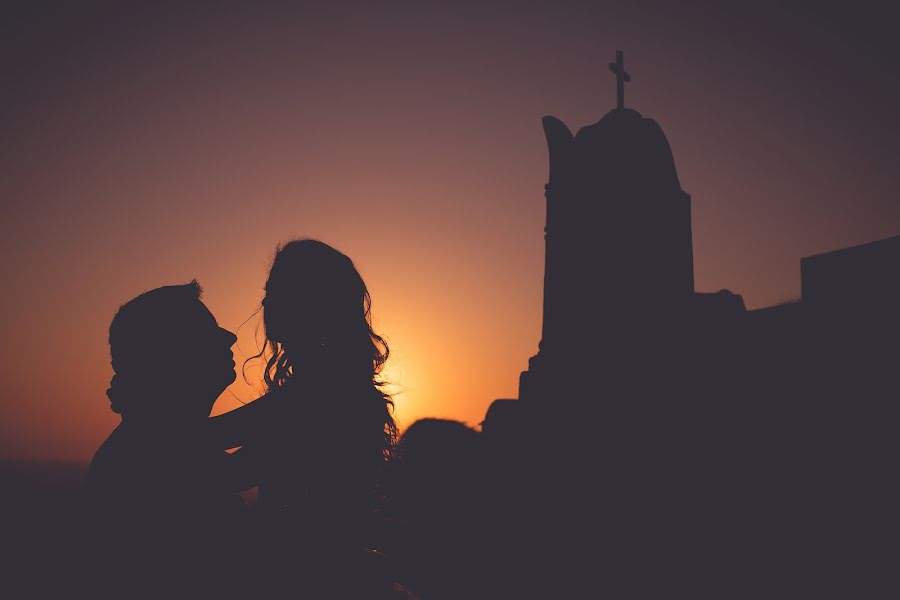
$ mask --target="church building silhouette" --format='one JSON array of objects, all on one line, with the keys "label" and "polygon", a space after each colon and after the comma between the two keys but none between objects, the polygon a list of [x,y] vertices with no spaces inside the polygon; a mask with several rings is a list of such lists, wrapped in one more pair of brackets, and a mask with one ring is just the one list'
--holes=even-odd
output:
[{"label": "church building silhouette", "polygon": [[900,236],[801,259],[801,300],[749,311],[740,296],[729,291],[697,292],[694,285],[690,195],[681,188],[668,140],[658,124],[624,105],[624,84],[630,80],[620,50],[610,68],[617,77],[617,107],[574,135],[558,118],[543,118],[549,152],[542,340],[519,380],[519,398],[494,400],[481,427],[488,440],[499,440],[515,485],[502,491],[496,518],[506,541],[498,569],[506,568],[527,593],[543,579],[554,597],[565,597],[559,585],[644,597],[634,586],[647,584],[654,592],[704,589],[712,597],[733,597],[754,587],[765,596],[786,577],[796,589],[833,591],[845,584],[859,596],[858,565],[880,564],[874,540],[893,508],[886,488],[892,472],[900,390]]},{"label": "church building silhouette", "polygon": [[[552,116],[543,117],[543,125],[549,151],[549,180],[546,186],[545,259],[542,336],[537,351],[520,377],[519,400],[497,400],[489,408],[484,425],[498,427],[524,410],[550,411],[571,417],[615,415],[624,411],[636,384],[635,366],[645,375],[653,371],[686,385],[709,374],[701,363],[739,352],[743,361],[760,363],[791,348],[797,363],[841,357],[848,344],[882,356],[900,329],[900,236],[802,259],[801,264],[802,300],[747,312],[741,297],[727,290],[711,293],[694,290],[690,195],[681,188],[669,142],[657,122],[624,105],[624,84],[632,79],[624,68],[623,52],[617,50],[615,63],[609,65],[617,80],[617,106],[596,123],[582,128],[574,136],[563,122]],[[792,378],[809,375],[798,364]]]}]

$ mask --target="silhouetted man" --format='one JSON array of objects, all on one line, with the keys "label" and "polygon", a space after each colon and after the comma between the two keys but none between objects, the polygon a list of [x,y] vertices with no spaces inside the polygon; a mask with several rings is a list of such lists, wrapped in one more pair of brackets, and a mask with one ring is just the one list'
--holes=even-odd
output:
[{"label": "silhouetted man", "polygon": [[240,551],[243,503],[229,488],[229,455],[211,445],[204,434],[208,415],[217,397],[236,378],[231,347],[236,341],[234,334],[220,327],[200,298],[201,289],[195,281],[185,285],[163,287],[142,294],[121,307],[110,324],[109,339],[114,375],[108,392],[112,410],[122,415],[122,421],[98,450],[90,467],[84,509],[84,537],[90,554],[86,559],[94,581],[128,586],[121,592],[179,584],[185,581],[223,582],[222,558]]}]

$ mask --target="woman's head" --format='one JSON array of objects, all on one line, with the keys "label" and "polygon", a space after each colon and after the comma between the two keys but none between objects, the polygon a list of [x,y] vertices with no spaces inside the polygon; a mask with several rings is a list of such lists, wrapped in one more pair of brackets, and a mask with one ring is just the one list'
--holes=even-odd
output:
[{"label": "woman's head", "polygon": [[321,241],[305,239],[291,242],[278,249],[267,281],[263,302],[266,337],[274,352],[282,354],[286,360],[285,368],[267,369],[267,384],[281,386],[290,373],[308,366],[318,369],[336,368],[346,376],[361,376],[371,383],[388,357],[388,345],[372,330],[370,311],[371,300],[364,282],[350,258]]},{"label": "woman's head", "polygon": [[[174,422],[183,417],[206,418],[215,400],[235,378],[232,346],[236,340],[234,334],[220,327],[209,310],[200,300],[201,289],[195,280],[188,284],[161,287],[141,294],[121,307],[110,325],[109,340],[114,378],[108,394],[114,411],[129,415],[168,414]],[[181,402],[178,406],[170,405],[173,400]]]}]

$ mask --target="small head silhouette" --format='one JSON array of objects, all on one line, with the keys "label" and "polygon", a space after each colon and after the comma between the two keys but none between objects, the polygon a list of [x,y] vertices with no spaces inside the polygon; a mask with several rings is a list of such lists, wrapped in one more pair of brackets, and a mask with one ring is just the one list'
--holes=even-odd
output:
[{"label": "small head silhouette", "polygon": [[398,444],[398,461],[419,472],[432,474],[436,473],[438,478],[446,476],[446,472],[459,468],[470,469],[481,460],[481,445],[479,433],[462,422],[448,419],[432,418],[424,418],[418,420],[408,427]]},{"label": "small head silhouette", "polygon": [[474,491],[479,487],[484,459],[480,433],[458,421],[434,418],[425,418],[417,421],[408,428],[399,441],[393,466],[395,500],[416,512],[434,515],[460,510],[474,498]]},{"label": "small head silhouette", "polygon": [[161,287],[142,294],[120,307],[110,326],[109,339],[114,377],[107,393],[112,403],[112,410],[130,419],[154,415],[178,414],[179,421],[185,418],[205,419],[216,399],[236,378],[231,347],[236,341],[234,334],[220,327],[207,307],[200,301],[201,289],[196,280],[188,284]]}]

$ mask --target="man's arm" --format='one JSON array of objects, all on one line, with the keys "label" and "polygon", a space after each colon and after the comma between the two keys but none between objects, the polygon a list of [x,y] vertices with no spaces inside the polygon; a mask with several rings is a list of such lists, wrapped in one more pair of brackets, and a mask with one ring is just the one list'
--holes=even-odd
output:
[{"label": "man's arm", "polygon": [[274,399],[269,394],[236,409],[208,419],[207,433],[210,437],[210,441],[213,447],[224,450],[246,445],[255,439],[266,420],[270,418],[273,409]]},{"label": "man's arm", "polygon": [[226,455],[225,465],[224,484],[229,492],[239,492],[253,487],[259,484],[259,452],[255,446],[244,446],[233,452]]}]

